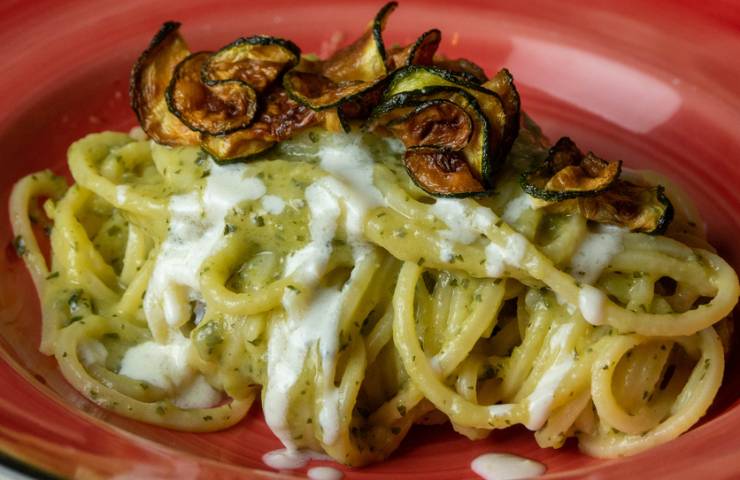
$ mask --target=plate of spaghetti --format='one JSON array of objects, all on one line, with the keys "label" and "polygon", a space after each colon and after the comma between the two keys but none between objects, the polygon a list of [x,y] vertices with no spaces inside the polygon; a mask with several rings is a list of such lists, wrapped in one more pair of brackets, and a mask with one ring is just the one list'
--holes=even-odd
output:
[{"label": "plate of spaghetti", "polygon": [[[733,311],[738,303],[740,197],[735,190],[740,139],[730,128],[740,120],[740,94],[733,85],[740,63],[725,63],[720,53],[740,44],[737,30],[717,28],[710,45],[698,47],[675,32],[714,25],[710,10],[666,17],[573,4],[565,8],[411,2],[300,5],[138,4],[92,12],[82,0],[52,8],[34,28],[50,28],[79,48],[4,42],[19,75],[0,81],[7,110],[0,119],[7,212],[2,232],[7,246],[0,270],[1,356],[0,445],[9,465],[39,475],[85,478],[242,477],[375,478],[616,478],[635,470],[661,478],[737,475],[740,417]],[[80,14],[92,24],[73,29],[60,25]],[[9,13],[19,22],[37,6],[18,6]],[[672,34],[638,26],[670,25]],[[135,15],[144,15],[133,29],[124,26]],[[666,39],[688,45],[666,49]]]}]

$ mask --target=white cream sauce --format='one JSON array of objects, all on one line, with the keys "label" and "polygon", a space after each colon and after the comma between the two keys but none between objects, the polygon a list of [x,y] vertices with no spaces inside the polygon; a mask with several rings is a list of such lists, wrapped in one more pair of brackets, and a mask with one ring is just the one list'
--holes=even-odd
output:
[{"label": "white cream sauce", "polygon": [[382,195],[374,184],[374,160],[369,149],[363,145],[361,135],[355,133],[346,135],[333,135],[326,144],[322,145],[318,153],[320,160],[320,167],[331,175],[325,183],[325,187],[337,197],[343,201],[345,212],[345,220],[347,232],[354,240],[361,240],[365,218],[369,210],[377,206],[386,205]]},{"label": "white cream sauce", "polygon": [[[447,225],[448,229],[439,231],[440,238],[438,242],[441,260],[448,261],[455,256],[454,244],[469,245],[486,234],[497,220],[495,213],[488,208],[458,199],[449,199],[443,198],[437,200],[431,207],[432,217],[440,220]],[[507,266],[519,268],[525,255],[528,242],[521,234],[515,232],[507,236],[506,244],[502,246],[489,241],[485,248],[486,266],[486,273],[489,277],[498,278],[503,276]]]},{"label": "white cream sauce", "polygon": [[312,480],[341,480],[344,476],[343,472],[339,470],[332,467],[322,466],[314,467],[309,469],[307,473],[308,478]]},{"label": "white cream sauce", "polygon": [[[173,403],[183,408],[205,408],[218,403],[222,395],[188,364],[188,352],[191,347],[190,340],[179,333],[178,328],[191,318],[190,301],[196,301],[196,320],[204,316],[204,306],[199,302],[201,298],[199,280],[200,270],[205,260],[217,251],[222,242],[226,216],[242,202],[261,198],[267,191],[261,180],[249,175],[249,167],[241,164],[222,166],[210,161],[209,174],[202,195],[197,191],[171,197],[169,207],[170,217],[168,234],[161,245],[143,303],[144,312],[156,341],[148,341],[130,348],[122,359],[120,374],[169,390],[177,395]],[[163,321],[167,328],[161,328]]]},{"label": "white cream sauce", "polygon": [[278,470],[290,470],[302,468],[306,466],[310,460],[331,460],[329,456],[308,450],[290,450],[285,448],[268,452],[262,456],[262,460],[268,467]]},{"label": "white cream sauce", "polygon": [[579,308],[584,319],[589,323],[596,326],[604,324],[604,319],[606,300],[605,294],[599,289],[589,285],[584,285],[579,292]]},{"label": "white cream sauce", "polygon": [[130,187],[127,185],[118,185],[116,188],[116,200],[118,204],[118,205],[122,205],[126,203],[128,192]]},{"label": "white cream sauce", "polygon": [[511,480],[537,477],[545,473],[546,467],[540,463],[526,458],[511,454],[505,453],[488,453],[479,456],[472,461],[470,466],[471,470],[481,477],[486,480]]},{"label": "white cream sauce", "polygon": [[[191,312],[189,301],[200,299],[199,274],[203,262],[217,251],[222,242],[226,215],[243,201],[257,200],[266,193],[265,185],[257,178],[248,175],[249,167],[239,164],[221,166],[211,161],[209,175],[202,197],[196,192],[171,197],[169,206],[170,214],[169,233],[160,248],[144,301],[144,311],[153,334],[157,337],[161,330],[155,326],[164,320],[170,327],[179,327],[189,320]],[[163,341],[167,339],[156,338]]]},{"label": "white cream sauce", "polygon": [[283,464],[296,460],[289,455],[298,451],[291,435],[288,423],[290,394],[302,372],[309,352],[317,351],[320,356],[320,379],[316,386],[323,401],[318,417],[325,444],[333,444],[339,436],[339,393],[333,382],[339,336],[338,329],[341,310],[346,293],[345,288],[328,287],[318,288],[318,282],[324,274],[332,252],[332,242],[342,219],[348,242],[352,248],[356,266],[360,264],[371,247],[364,239],[363,228],[368,210],[385,203],[379,191],[373,183],[374,161],[367,148],[363,146],[360,135],[336,135],[319,150],[320,167],[329,174],[310,185],[305,192],[305,199],[310,212],[309,229],[311,236],[309,243],[286,259],[284,275],[292,275],[299,284],[285,291],[282,301],[286,314],[285,320],[274,325],[270,334],[267,357],[268,378],[263,401],[266,422],[286,447],[288,453],[270,457],[274,463],[278,457]]},{"label": "white cream sauce", "polygon": [[549,345],[551,349],[559,349],[555,363],[543,374],[533,392],[527,397],[528,403],[529,417],[525,425],[531,431],[539,430],[544,425],[549,415],[556,391],[561,382],[574,366],[574,361],[570,352],[565,351],[565,346],[574,324],[563,324],[551,337]]},{"label": "white cream sauce", "polygon": [[507,203],[502,216],[502,219],[511,225],[517,221],[523,214],[526,211],[533,208],[532,197],[526,193],[522,193]]},{"label": "white cream sauce", "polygon": [[187,360],[188,350],[190,346],[189,340],[181,335],[173,335],[170,343],[162,344],[155,341],[148,341],[137,345],[127,350],[122,360],[119,373],[134,379],[141,380],[160,388],[171,390],[184,383],[191,373]]},{"label": "white cream sauce", "polygon": [[91,339],[80,343],[78,348],[78,352],[80,359],[84,365],[101,364],[105,362],[108,356],[108,352],[104,345],[98,340]]},{"label": "white cream sauce", "polygon": [[611,226],[602,226],[595,232],[587,233],[572,258],[570,268],[571,274],[578,280],[583,283],[593,284],[601,275],[604,270],[615,256],[623,251],[623,236],[626,230]]},{"label": "white cream sauce", "polygon": [[264,195],[261,200],[261,205],[265,212],[270,214],[277,215],[281,214],[284,210],[285,206],[285,201],[281,197],[274,195]]},{"label": "white cream sauce", "polygon": [[492,242],[487,245],[485,249],[486,263],[485,263],[487,275],[490,277],[497,278],[503,276],[507,265],[514,267],[521,267],[521,263],[526,253],[527,241],[521,234],[514,232],[507,236],[505,248],[497,244]]},{"label": "white cream sauce", "polygon": [[135,346],[126,351],[122,360],[119,374],[142,381],[177,394],[174,403],[182,408],[205,408],[215,405],[221,400],[221,394],[210,386],[189,364],[187,359],[189,350],[191,346],[190,340],[178,333],[171,335],[169,343],[161,344],[155,341],[148,341]]}]

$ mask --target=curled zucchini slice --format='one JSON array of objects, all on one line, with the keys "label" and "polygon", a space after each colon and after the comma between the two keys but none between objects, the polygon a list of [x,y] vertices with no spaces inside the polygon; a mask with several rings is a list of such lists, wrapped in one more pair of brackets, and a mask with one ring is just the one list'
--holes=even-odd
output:
[{"label": "curled zucchini slice", "polygon": [[461,197],[485,193],[486,189],[476,177],[462,152],[435,148],[418,147],[405,150],[404,159],[405,167],[415,184],[428,193],[435,196],[454,197]]},{"label": "curled zucchini slice", "polygon": [[525,172],[520,179],[520,183],[525,192],[534,197],[548,201],[560,201],[578,197],[591,196],[601,193],[608,189],[615,183],[621,172],[621,161],[612,162],[601,159],[591,152],[585,155],[577,148],[574,142],[567,137],[563,137],[551,148],[545,161],[541,164]]},{"label": "curled zucchini slice", "polygon": [[189,53],[187,46],[178,31],[180,24],[175,22],[166,22],[154,36],[149,46],[141,55],[132,69],[129,89],[131,105],[143,130],[158,143],[168,145],[198,145],[199,135],[184,124],[168,110],[165,94],[176,67]]},{"label": "curled zucchini slice", "polygon": [[[437,196],[463,196],[482,193],[490,186],[484,173],[489,158],[487,152],[489,123],[473,96],[458,87],[441,85],[430,88],[398,93],[374,109],[366,126],[368,130],[394,136],[400,139],[407,149],[405,157],[406,168],[417,185],[430,194]],[[464,169],[460,162],[466,163]]]},{"label": "curled zucchini slice", "polygon": [[200,73],[202,67],[211,55],[211,52],[199,52],[189,56],[177,65],[166,93],[166,100],[170,111],[192,130],[213,135],[224,135],[245,128],[253,121],[257,108],[257,94],[251,86],[240,80],[226,80],[207,85],[202,82]]},{"label": "curled zucchini slice", "polygon": [[624,180],[617,180],[610,189],[598,195],[591,197],[578,198],[578,209],[583,216],[590,220],[602,223],[612,224],[627,228],[632,231],[654,234],[661,234],[665,232],[674,215],[674,209],[670,201],[665,194],[663,186],[647,186],[635,184]]},{"label": "curled zucchini slice", "polygon": [[203,82],[209,85],[227,80],[239,80],[251,86],[258,93],[263,92],[277,80],[287,70],[298,64],[301,53],[300,49],[292,42],[279,38],[260,35],[239,39],[226,46],[214,53],[203,63],[201,73]]},{"label": "curled zucchini slice", "polygon": [[434,99],[422,103],[401,117],[392,120],[386,124],[386,128],[397,138],[401,140],[407,148],[424,147],[460,151],[468,144],[473,132],[473,122],[468,113],[461,107],[447,99]]},{"label": "curled zucchini slice", "polygon": [[482,84],[488,80],[488,78],[483,69],[472,61],[463,58],[457,59],[449,59],[441,55],[439,56],[435,56],[433,60],[433,65],[441,69],[456,73],[464,78],[469,82]]},{"label": "curled zucchini slice", "polygon": [[434,55],[439,46],[441,39],[441,32],[437,29],[433,29],[423,33],[414,43],[404,47],[397,46],[392,48],[388,51],[387,66],[387,70],[390,72],[406,66],[415,65],[429,66],[433,64]]},{"label": "curled zucchini slice", "polygon": [[509,71],[504,68],[497,73],[492,79],[483,84],[484,87],[494,92],[500,97],[506,116],[499,148],[503,151],[509,152],[519,133],[521,104],[519,94],[514,84],[513,78]]},{"label": "curled zucchini slice", "polygon": [[498,169],[509,152],[514,139],[518,133],[519,123],[518,98],[516,102],[511,102],[515,109],[507,111],[501,98],[496,92],[470,82],[455,73],[433,67],[409,66],[397,71],[393,76],[385,94],[388,103],[392,103],[394,98],[401,99],[405,96],[444,96],[465,109],[473,119],[474,127],[470,142],[464,149],[466,160],[477,178],[485,187],[491,187],[494,172]]},{"label": "curled zucchini slice", "polygon": [[289,97],[283,88],[276,88],[266,97],[264,107],[253,123],[248,128],[237,131],[228,135],[215,136],[211,135],[204,135],[201,147],[219,163],[228,163],[245,160],[250,157],[266,150],[278,142],[289,138],[301,130],[317,125],[325,120],[325,115],[298,103]]},{"label": "curled zucchini slice", "polygon": [[386,52],[382,38],[382,31],[390,14],[397,6],[397,2],[390,2],[381,9],[369,26],[366,32],[350,45],[338,51],[326,60],[310,60],[304,57],[296,67],[286,73],[283,79],[283,86],[295,100],[317,111],[335,107],[346,100],[359,100],[359,96],[369,91],[386,76]]}]

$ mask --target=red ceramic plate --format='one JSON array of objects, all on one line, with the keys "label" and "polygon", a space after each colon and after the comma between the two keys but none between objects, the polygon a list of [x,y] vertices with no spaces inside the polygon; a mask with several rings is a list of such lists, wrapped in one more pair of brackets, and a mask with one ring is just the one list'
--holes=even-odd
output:
[{"label": "red ceramic plate", "polygon": [[[511,2],[403,0],[388,29],[392,41],[407,42],[424,30],[436,26],[444,32],[443,53],[472,58],[491,72],[503,65],[512,70],[523,97],[524,107],[552,138],[567,133],[581,145],[634,167],[648,167],[663,171],[687,189],[708,221],[711,240],[736,268],[740,267],[740,128],[740,9],[730,1],[678,2]],[[198,2],[194,0],[109,2],[38,0],[34,2],[5,2],[0,8],[0,144],[2,204],[6,204],[11,184],[23,174],[46,167],[65,173],[65,152],[71,142],[88,133],[107,129],[128,130],[136,122],[128,106],[127,79],[130,66],[163,20],[183,20],[185,36],[196,49],[215,48],[243,34],[264,33],[292,38],[307,52],[325,49],[342,34],[356,36],[383,1],[295,3],[281,0]],[[256,409],[240,426],[214,434],[179,433],[144,425],[106,413],[79,396],[63,379],[52,360],[37,353],[39,314],[36,296],[22,264],[9,250],[0,257],[0,445],[7,463],[65,477],[95,478],[127,473],[132,478],[153,477],[216,478],[273,476],[259,460],[264,452],[279,447]],[[632,471],[649,478],[737,478],[740,474],[740,388],[737,354],[730,361],[725,384],[712,410],[702,423],[678,440],[632,458],[605,461],[584,457],[572,443],[557,451],[538,449],[530,433],[521,428],[498,432],[485,441],[470,442],[445,427],[418,427],[387,462],[359,470],[345,470],[347,478],[406,478],[431,479],[473,477],[468,464],[479,453],[495,450],[520,454],[547,464],[547,478],[620,478]],[[0,221],[0,241],[9,245],[11,235],[5,208]]]}]

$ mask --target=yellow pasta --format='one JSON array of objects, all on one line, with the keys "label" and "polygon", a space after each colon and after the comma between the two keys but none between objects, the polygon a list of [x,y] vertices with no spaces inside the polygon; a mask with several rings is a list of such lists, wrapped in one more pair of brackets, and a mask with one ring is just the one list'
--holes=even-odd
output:
[{"label": "yellow pasta", "polygon": [[[701,233],[686,227],[695,218],[679,214],[666,237],[598,227],[577,214],[552,213],[531,203],[516,182],[524,160],[543,155],[541,133],[531,123],[518,139],[491,196],[474,199],[433,198],[414,186],[403,168],[397,143],[370,134],[311,131],[285,142],[250,163],[220,165],[194,147],[166,147],[118,133],[91,134],[69,148],[69,166],[76,183],[70,187],[49,172],[38,172],[17,182],[10,204],[15,237],[43,302],[42,352],[55,356],[66,379],[88,399],[115,413],[164,427],[190,431],[213,431],[230,427],[244,417],[256,396],[260,394],[267,423],[290,451],[316,450],[354,467],[382,460],[396,448],[413,424],[435,417],[450,421],[455,430],[471,438],[483,438],[493,430],[520,424],[533,431],[540,446],[559,448],[568,437],[576,437],[583,452],[600,457],[630,455],[677,437],[700,419],[712,402],[722,380],[728,319],[739,295],[737,275],[716,253],[686,245],[707,245]],[[29,216],[42,202],[52,224],[50,261],[39,248]],[[680,193],[668,190],[677,205],[687,201]]]}]

